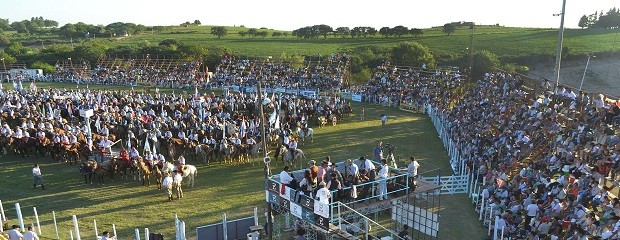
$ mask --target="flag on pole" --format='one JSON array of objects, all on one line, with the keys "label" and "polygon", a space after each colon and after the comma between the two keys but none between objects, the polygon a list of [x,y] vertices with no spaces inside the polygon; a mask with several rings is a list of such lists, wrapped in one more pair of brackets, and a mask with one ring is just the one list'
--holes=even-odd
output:
[{"label": "flag on pole", "polygon": [[128,134],[128,139],[127,143],[128,149],[131,149],[131,139],[129,133]]},{"label": "flag on pole", "polygon": [[152,147],[152,152],[153,156],[156,156],[157,154],[156,146],[155,145],[155,141]]},{"label": "flag on pole", "polygon": [[147,150],[150,151],[150,145],[148,139],[148,133],[145,139],[145,142],[143,152],[146,152]]},{"label": "flag on pole", "polygon": [[199,96],[197,86],[196,84],[195,89],[195,97],[198,97]]},{"label": "flag on pole", "polygon": [[281,117],[277,116],[274,124],[275,125],[274,129],[280,129],[280,118]]}]

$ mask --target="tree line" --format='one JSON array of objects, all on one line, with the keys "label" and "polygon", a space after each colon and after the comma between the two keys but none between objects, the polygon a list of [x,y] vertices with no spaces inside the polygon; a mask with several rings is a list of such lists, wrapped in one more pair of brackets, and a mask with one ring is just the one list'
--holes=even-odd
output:
[{"label": "tree line", "polygon": [[587,15],[582,16],[579,21],[578,26],[582,28],[590,28],[611,29],[615,29],[620,28],[620,10],[614,7],[605,13],[601,10],[599,13],[598,11],[593,14]]},{"label": "tree line", "polygon": [[29,20],[26,20],[10,22],[9,19],[4,19],[0,18],[0,32],[7,31],[15,31],[19,33],[35,33],[44,31],[48,29],[58,27],[58,22],[53,20],[45,19],[42,17],[33,17]]},{"label": "tree line", "polygon": [[410,29],[402,25],[396,26],[392,28],[388,27],[383,27],[378,30],[374,27],[360,26],[352,28],[346,27],[337,27],[335,29],[328,25],[322,24],[318,25],[308,26],[293,30],[292,35],[298,38],[304,38],[306,39],[323,37],[324,38],[331,36],[343,38],[363,38],[374,37],[378,34],[384,37],[401,37],[405,35],[411,35],[416,37],[424,34],[423,30],[418,28],[412,28]]}]

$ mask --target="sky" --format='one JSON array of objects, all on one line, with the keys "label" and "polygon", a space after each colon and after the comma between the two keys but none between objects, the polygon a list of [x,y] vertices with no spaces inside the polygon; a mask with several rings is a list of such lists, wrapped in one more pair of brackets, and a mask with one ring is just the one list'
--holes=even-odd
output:
[{"label": "sky", "polygon": [[[448,22],[463,21],[472,21],[479,25],[499,24],[504,26],[523,27],[559,28],[561,18],[552,16],[561,12],[562,0],[431,0],[427,1],[411,0],[352,1],[338,0],[319,0],[305,1],[283,0],[242,1],[238,0],[180,0],[174,1],[150,0],[1,0],[0,17],[13,22],[40,16],[59,22],[60,26],[69,23],[81,22],[98,25],[105,25],[115,22],[129,22],[148,26],[159,25],[178,25],[187,21],[199,20],[204,25],[260,27],[282,30],[292,30],[306,26],[321,24],[326,24],[334,27],[345,27],[368,26],[377,28],[401,25],[411,28],[425,28],[442,25]],[[576,28],[580,17],[602,10],[606,11],[613,7],[620,7],[620,0],[567,0],[566,10],[565,27]]]}]

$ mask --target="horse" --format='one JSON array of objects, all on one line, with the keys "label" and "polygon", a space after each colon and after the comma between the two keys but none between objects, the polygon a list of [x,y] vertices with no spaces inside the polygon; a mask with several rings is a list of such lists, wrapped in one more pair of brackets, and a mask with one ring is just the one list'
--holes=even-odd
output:
[{"label": "horse", "polygon": [[292,165],[293,161],[295,161],[299,160],[300,164],[302,162],[300,161],[306,159],[304,154],[302,150],[300,149],[295,149],[296,151],[294,158],[293,155],[289,149],[285,146],[283,146],[285,145],[281,146],[280,153],[282,156],[283,160],[286,165]]},{"label": "horse", "polygon": [[152,170],[141,158],[136,159],[138,160],[133,160],[137,162],[137,165],[140,172],[140,175],[142,179],[142,185],[145,186],[150,186],[150,177]]},{"label": "horse", "polygon": [[94,171],[98,168],[98,164],[96,161],[90,160],[88,161],[82,162],[81,166],[79,168],[80,173],[83,177],[84,176],[85,183],[88,183],[90,179],[90,184],[92,184],[92,181],[94,177]]},{"label": "horse", "polygon": [[116,167],[116,171],[117,173],[121,173],[123,175],[124,179],[128,179],[129,174],[133,175],[133,181],[137,180],[138,174],[138,167],[135,162],[136,161],[131,161],[127,163],[121,159],[117,159],[117,161],[115,161]]},{"label": "horse", "polygon": [[105,184],[104,178],[107,174],[109,176],[110,180],[113,180],[113,176],[116,171],[116,166],[115,159],[111,159],[105,161],[98,165],[100,166],[94,170],[100,184]]},{"label": "horse", "polygon": [[329,117],[330,120],[332,124],[332,126],[336,126],[337,124],[337,115],[335,114],[331,114]]},{"label": "horse", "polygon": [[309,137],[311,141],[312,144],[313,142],[313,130],[312,128],[308,128],[298,127],[297,130],[297,134],[301,140],[303,146],[306,137]]},{"label": "horse", "polygon": [[28,138],[24,139],[18,139],[13,142],[17,142],[17,148],[16,148],[19,154],[20,152],[23,158],[24,157],[30,158],[30,153],[33,149],[35,153],[35,156],[37,151],[37,146],[38,144],[36,139],[34,138]]},{"label": "horse", "polygon": [[195,152],[197,156],[201,156],[204,157],[204,162],[207,164],[209,164],[210,160],[212,160],[214,153],[214,149],[212,149],[209,145],[205,144],[199,144],[195,146]]},{"label": "horse", "polygon": [[197,169],[196,167],[192,165],[186,164],[181,167],[182,171],[182,177],[188,179],[187,184],[188,182],[188,186],[193,187],[195,183],[195,178],[197,174]]}]

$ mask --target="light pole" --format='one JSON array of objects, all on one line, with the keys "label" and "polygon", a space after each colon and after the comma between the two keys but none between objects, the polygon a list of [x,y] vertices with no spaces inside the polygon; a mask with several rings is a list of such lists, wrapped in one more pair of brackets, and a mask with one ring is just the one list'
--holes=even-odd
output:
[{"label": "light pole", "polygon": [[0,83],[4,81],[4,74],[6,70],[5,61],[5,59],[3,58],[0,59],[1,60],[3,64],[3,69],[1,74],[0,72]]},{"label": "light pole", "polygon": [[593,55],[588,55],[587,63],[586,64],[582,78],[579,89],[580,92],[582,89],[582,88],[585,78],[586,73],[589,65],[590,59],[591,57],[595,57],[593,58],[597,57]]},{"label": "light pole", "polygon": [[[560,14],[561,18],[560,28],[559,30],[557,47],[556,58],[555,68],[556,84],[555,88],[557,89],[558,85],[559,85],[560,75],[561,60],[562,50],[563,39],[564,29],[564,22],[565,12],[566,0],[563,0],[562,10]],[[555,15],[553,16],[557,16],[559,15]]]},{"label": "light pole", "polygon": [[[267,138],[265,132],[265,124],[264,111],[263,107],[271,102],[267,99],[263,99],[261,83],[260,78],[262,77],[262,73],[257,82],[257,87],[258,101],[257,103],[259,107],[260,125],[261,138],[263,154],[264,158],[264,170],[265,186],[267,186],[269,176],[271,175],[269,166],[270,162],[270,158],[267,155],[267,151],[266,144]],[[267,228],[266,230],[270,239],[274,238],[273,237],[272,230],[272,224],[271,203],[267,201]]]}]

